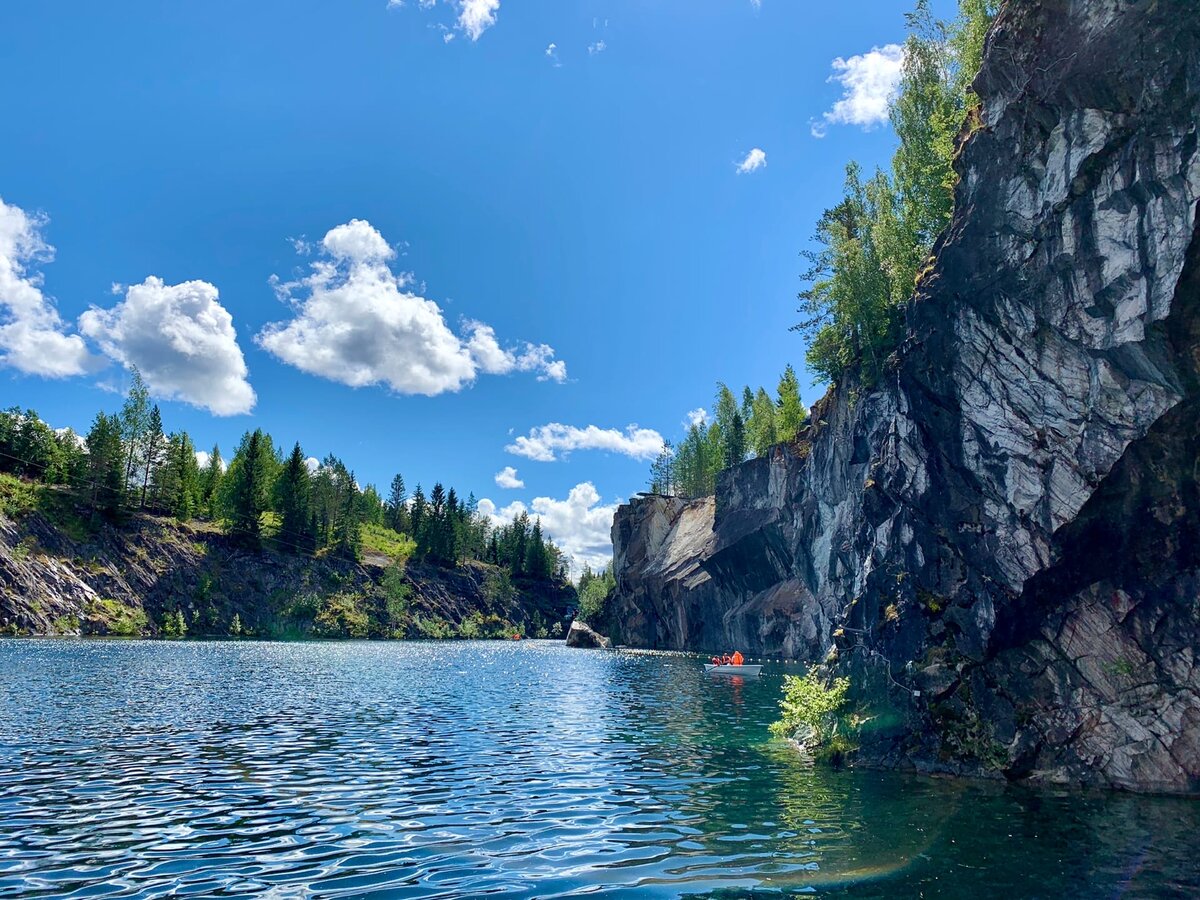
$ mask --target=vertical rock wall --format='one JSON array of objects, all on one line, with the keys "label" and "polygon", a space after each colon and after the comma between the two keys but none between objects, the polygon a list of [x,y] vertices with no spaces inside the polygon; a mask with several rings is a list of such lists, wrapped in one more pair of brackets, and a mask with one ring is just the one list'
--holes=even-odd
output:
[{"label": "vertical rock wall", "polygon": [[964,140],[954,219],[909,310],[908,337],[877,386],[840,384],[814,409],[813,423],[797,443],[723,473],[714,500],[639,498],[619,510],[614,524],[620,640],[636,645],[707,650],[736,645],[753,653],[805,658],[851,675],[868,721],[858,758],[873,764],[1183,792],[1200,790],[1200,495],[1200,389],[1200,150],[1200,13],[1193,0],[1052,0],[1010,3],[993,28],[977,86],[983,100],[983,126]]}]

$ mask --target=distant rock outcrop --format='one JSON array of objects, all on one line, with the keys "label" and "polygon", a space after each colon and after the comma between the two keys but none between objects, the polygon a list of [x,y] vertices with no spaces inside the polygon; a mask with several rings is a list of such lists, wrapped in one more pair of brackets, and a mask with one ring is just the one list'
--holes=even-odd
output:
[{"label": "distant rock outcrop", "polygon": [[1200,235],[1200,18],[1193,0],[1010,3],[993,28],[976,86],[983,100],[982,122],[962,147],[954,219],[909,311],[907,339],[876,386],[841,383],[819,403],[801,440],[723,473],[714,500],[643,497],[620,508],[614,525],[617,641],[645,647],[708,650],[725,646],[817,662],[852,679],[857,702],[873,720],[861,733],[859,763],[1173,792],[1200,791]]},{"label": "distant rock outcrop", "polygon": [[612,646],[610,640],[597,632],[584,623],[577,620],[571,624],[566,637],[566,646],[575,648],[598,649],[608,649]]}]

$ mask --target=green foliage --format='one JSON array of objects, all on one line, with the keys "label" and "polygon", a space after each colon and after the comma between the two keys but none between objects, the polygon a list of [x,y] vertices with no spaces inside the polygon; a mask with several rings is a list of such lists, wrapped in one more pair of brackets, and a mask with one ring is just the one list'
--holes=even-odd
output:
[{"label": "green foliage", "polygon": [[169,513],[179,521],[188,521],[198,514],[202,505],[202,483],[200,470],[196,460],[195,449],[190,437],[185,431],[171,434],[168,439],[163,464],[154,472],[153,494],[155,505]]},{"label": "green foliage", "polygon": [[314,630],[317,635],[323,637],[337,637],[364,638],[368,635],[370,623],[367,613],[361,608],[358,598],[348,593],[338,593],[323,599],[314,618]]},{"label": "green foliage", "polygon": [[220,512],[222,489],[222,483],[224,478],[223,461],[219,446],[214,444],[200,478],[200,512],[209,516],[217,516]]},{"label": "green foliage", "polygon": [[69,634],[77,634],[80,629],[80,622],[77,616],[70,614],[56,617],[51,626],[54,633],[62,635]]},{"label": "green foliage", "polygon": [[392,562],[403,566],[416,550],[416,544],[408,535],[397,533],[387,526],[367,523],[361,527],[361,546],[363,551],[388,557]]},{"label": "green foliage", "polygon": [[714,402],[715,417],[711,423],[696,421],[691,424],[682,443],[676,449],[667,441],[651,467],[650,487],[652,492],[693,498],[713,495],[718,474],[725,469],[740,464],[751,451],[758,456],[765,455],[773,444],[793,440],[807,422],[807,411],[801,399],[798,378],[790,364],[780,378],[774,402],[761,386],[755,394],[749,387],[743,388],[740,405],[730,387],[720,382]]},{"label": "green foliage", "polygon": [[951,23],[935,20],[926,0],[920,0],[910,17],[901,81],[890,107],[890,119],[899,141],[890,172],[878,171],[865,182],[857,163],[847,165],[844,198],[819,219],[815,239],[820,249],[804,252],[811,265],[805,276],[810,286],[800,294],[802,321],[795,327],[809,338],[808,367],[825,380],[835,381],[847,372],[854,372],[868,385],[881,375],[884,360],[897,344],[901,333],[901,308],[912,292],[935,241],[950,221],[956,177],[953,166],[958,137],[968,114],[979,104],[969,85],[980,64],[985,34],[1000,4],[995,0],[959,0],[959,14]]},{"label": "green foliage", "polygon": [[22,411],[16,406],[0,412],[0,473],[7,473],[52,484],[67,484],[80,475],[84,462],[84,453],[74,432],[57,433],[31,409]]},{"label": "green foliage", "polygon": [[276,474],[279,465],[271,439],[260,428],[252,432],[245,433],[223,479],[224,507],[229,518],[231,535],[241,544],[249,549],[259,550],[262,543],[262,516],[268,509]]},{"label": "green foliage", "polygon": [[93,423],[86,438],[87,463],[81,474],[80,488],[87,493],[93,517],[114,520],[119,516],[125,497],[127,483],[125,454],[121,441],[121,424],[117,417],[99,413]]},{"label": "green foliage", "polygon": [[773,419],[774,432],[777,441],[792,441],[807,421],[807,412],[801,400],[798,379],[792,366],[788,363],[777,387],[777,399]]},{"label": "green foliage", "polygon": [[309,474],[305,457],[298,441],[284,466],[276,484],[275,508],[280,513],[280,523],[277,535],[280,548],[293,553],[313,553],[316,548],[316,535],[312,533],[310,501],[311,487]]},{"label": "green foliage", "polygon": [[239,637],[247,633],[241,619],[240,614],[235,613],[231,621],[229,628],[229,635],[233,637]]},{"label": "green foliage", "polygon": [[507,605],[515,599],[517,592],[508,573],[503,570],[488,573],[483,588],[484,595],[490,603],[501,605]]},{"label": "green foliage", "polygon": [[471,613],[461,622],[456,631],[457,637],[464,639],[480,640],[485,639],[504,639],[515,633],[520,633],[520,629],[496,614],[485,615],[477,610]]},{"label": "green foliage", "polygon": [[780,702],[781,718],[770,726],[772,734],[782,737],[791,737],[799,731],[811,730],[813,742],[819,745],[832,737],[835,731],[835,714],[844,706],[849,688],[849,679],[837,678],[828,686],[811,670],[803,676],[784,676],[784,697]]},{"label": "green foliage", "polygon": [[162,627],[162,633],[164,637],[171,638],[181,638],[187,635],[188,628],[187,623],[182,611],[178,609],[166,613]]},{"label": "green foliage", "polygon": [[41,497],[45,489],[40,485],[9,474],[0,474],[0,514],[10,519],[24,515],[37,509],[40,503]]},{"label": "green foliage", "polygon": [[578,619],[586,624],[593,626],[602,623],[606,609],[607,600],[615,589],[615,578],[610,565],[594,575],[588,567],[584,569],[577,586],[577,593],[579,600]]},{"label": "green foliage", "polygon": [[110,598],[99,598],[89,603],[86,611],[88,618],[98,622],[101,630],[115,636],[132,637],[144,634],[148,625],[147,616],[142,609],[128,606]]},{"label": "green foliage", "polygon": [[418,615],[413,618],[409,633],[410,637],[433,639],[448,639],[454,636],[455,630],[449,622],[437,616],[424,616]]},{"label": "green foliage", "polygon": [[384,611],[385,625],[388,631],[393,634],[399,631],[408,619],[412,589],[410,585],[405,581],[403,565],[399,563],[393,563],[385,572],[381,582],[384,598]]}]

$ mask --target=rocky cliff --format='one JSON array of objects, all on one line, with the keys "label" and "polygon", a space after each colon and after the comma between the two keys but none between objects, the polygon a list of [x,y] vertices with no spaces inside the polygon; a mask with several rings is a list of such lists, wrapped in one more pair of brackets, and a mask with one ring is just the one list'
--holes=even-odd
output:
[{"label": "rocky cliff", "polygon": [[1196,224],[1200,189],[1200,14],[1193,0],[1048,0],[1010,3],[994,25],[976,86],[983,100],[982,125],[963,140],[954,218],[909,309],[907,338],[877,386],[838,385],[817,406],[801,440],[723,473],[715,497],[695,502],[644,496],[619,509],[614,525],[617,640],[639,646],[707,650],[727,647],[818,662],[852,680],[862,724],[858,760],[868,764],[1179,792],[1200,791],[1200,235]]},{"label": "rocky cliff", "polygon": [[73,514],[70,496],[44,487],[47,510],[0,516],[0,634],[23,635],[78,634],[91,635],[158,636],[169,632],[178,613],[191,636],[251,635],[261,637],[507,637],[515,631],[531,636],[561,635],[576,597],[568,585],[510,580],[498,568],[471,561],[453,570],[418,564],[392,570],[387,559],[368,560],[365,564],[325,557],[316,559],[267,551],[255,554],[240,547],[213,526],[145,515],[135,517],[119,528],[88,529]]}]

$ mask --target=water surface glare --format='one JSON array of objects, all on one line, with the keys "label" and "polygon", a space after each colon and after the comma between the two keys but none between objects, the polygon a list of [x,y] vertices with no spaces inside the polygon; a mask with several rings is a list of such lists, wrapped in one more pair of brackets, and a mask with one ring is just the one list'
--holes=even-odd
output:
[{"label": "water surface glare", "polygon": [[884,774],[815,770],[766,733],[781,690],[781,666],[750,682],[705,678],[698,660],[679,656],[573,651],[551,642],[379,643],[138,642],[0,639],[0,897],[609,897],[741,897],[806,895],[868,897],[1200,897],[1200,803],[1115,794],[1036,791]]}]

